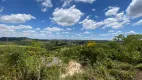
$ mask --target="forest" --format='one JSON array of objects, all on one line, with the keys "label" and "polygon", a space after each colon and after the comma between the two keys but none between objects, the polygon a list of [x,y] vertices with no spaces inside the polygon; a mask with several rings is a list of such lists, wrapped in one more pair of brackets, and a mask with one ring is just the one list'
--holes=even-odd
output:
[{"label": "forest", "polygon": [[87,40],[40,40],[25,38],[17,38],[11,39],[3,38],[0,39],[0,80],[141,80],[142,73],[141,75],[140,75],[142,68],[142,35],[138,34],[132,35],[127,35],[127,36],[120,34],[122,35],[115,36],[113,40],[109,41],[101,40],[103,41]]}]

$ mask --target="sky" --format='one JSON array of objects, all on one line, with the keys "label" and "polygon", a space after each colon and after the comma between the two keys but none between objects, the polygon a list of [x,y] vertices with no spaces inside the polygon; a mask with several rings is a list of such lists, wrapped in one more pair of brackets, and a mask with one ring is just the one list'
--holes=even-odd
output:
[{"label": "sky", "polygon": [[67,39],[88,40],[111,40],[116,36],[120,34],[128,35],[133,34],[142,34],[142,0],[0,0],[0,37],[27,37],[37,39]]}]

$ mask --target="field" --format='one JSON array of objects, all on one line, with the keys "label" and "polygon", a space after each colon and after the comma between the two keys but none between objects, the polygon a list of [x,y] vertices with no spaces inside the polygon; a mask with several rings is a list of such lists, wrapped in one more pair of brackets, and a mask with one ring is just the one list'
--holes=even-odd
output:
[{"label": "field", "polygon": [[142,72],[142,35],[130,35],[126,36],[120,35],[115,37],[113,41],[108,41],[102,40],[104,41],[82,40],[37,40],[26,38],[9,38],[9,42],[5,41],[5,38],[1,38],[0,41],[0,60],[1,58],[0,65],[0,80],[141,80]]}]

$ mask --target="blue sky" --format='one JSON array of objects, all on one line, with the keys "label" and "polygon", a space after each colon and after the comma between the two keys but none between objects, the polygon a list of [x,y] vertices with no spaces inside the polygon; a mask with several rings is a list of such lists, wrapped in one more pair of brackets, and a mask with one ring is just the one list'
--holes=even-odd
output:
[{"label": "blue sky", "polygon": [[5,36],[14,37],[25,37],[43,39],[70,39],[97,40],[109,40],[113,39],[114,36],[121,34],[127,35],[132,34],[142,34],[142,0],[0,0],[0,37],[7,37]]}]

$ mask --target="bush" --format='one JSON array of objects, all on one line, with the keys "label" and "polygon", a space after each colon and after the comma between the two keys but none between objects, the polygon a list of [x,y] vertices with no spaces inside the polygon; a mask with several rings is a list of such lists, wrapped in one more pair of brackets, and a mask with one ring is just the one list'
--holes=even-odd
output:
[{"label": "bush", "polygon": [[142,63],[137,65],[136,64],[136,68],[142,70]]},{"label": "bush", "polygon": [[110,74],[116,78],[116,79],[121,80],[134,80],[135,73],[132,71],[126,71],[115,69],[111,69],[109,70],[108,70]]}]

